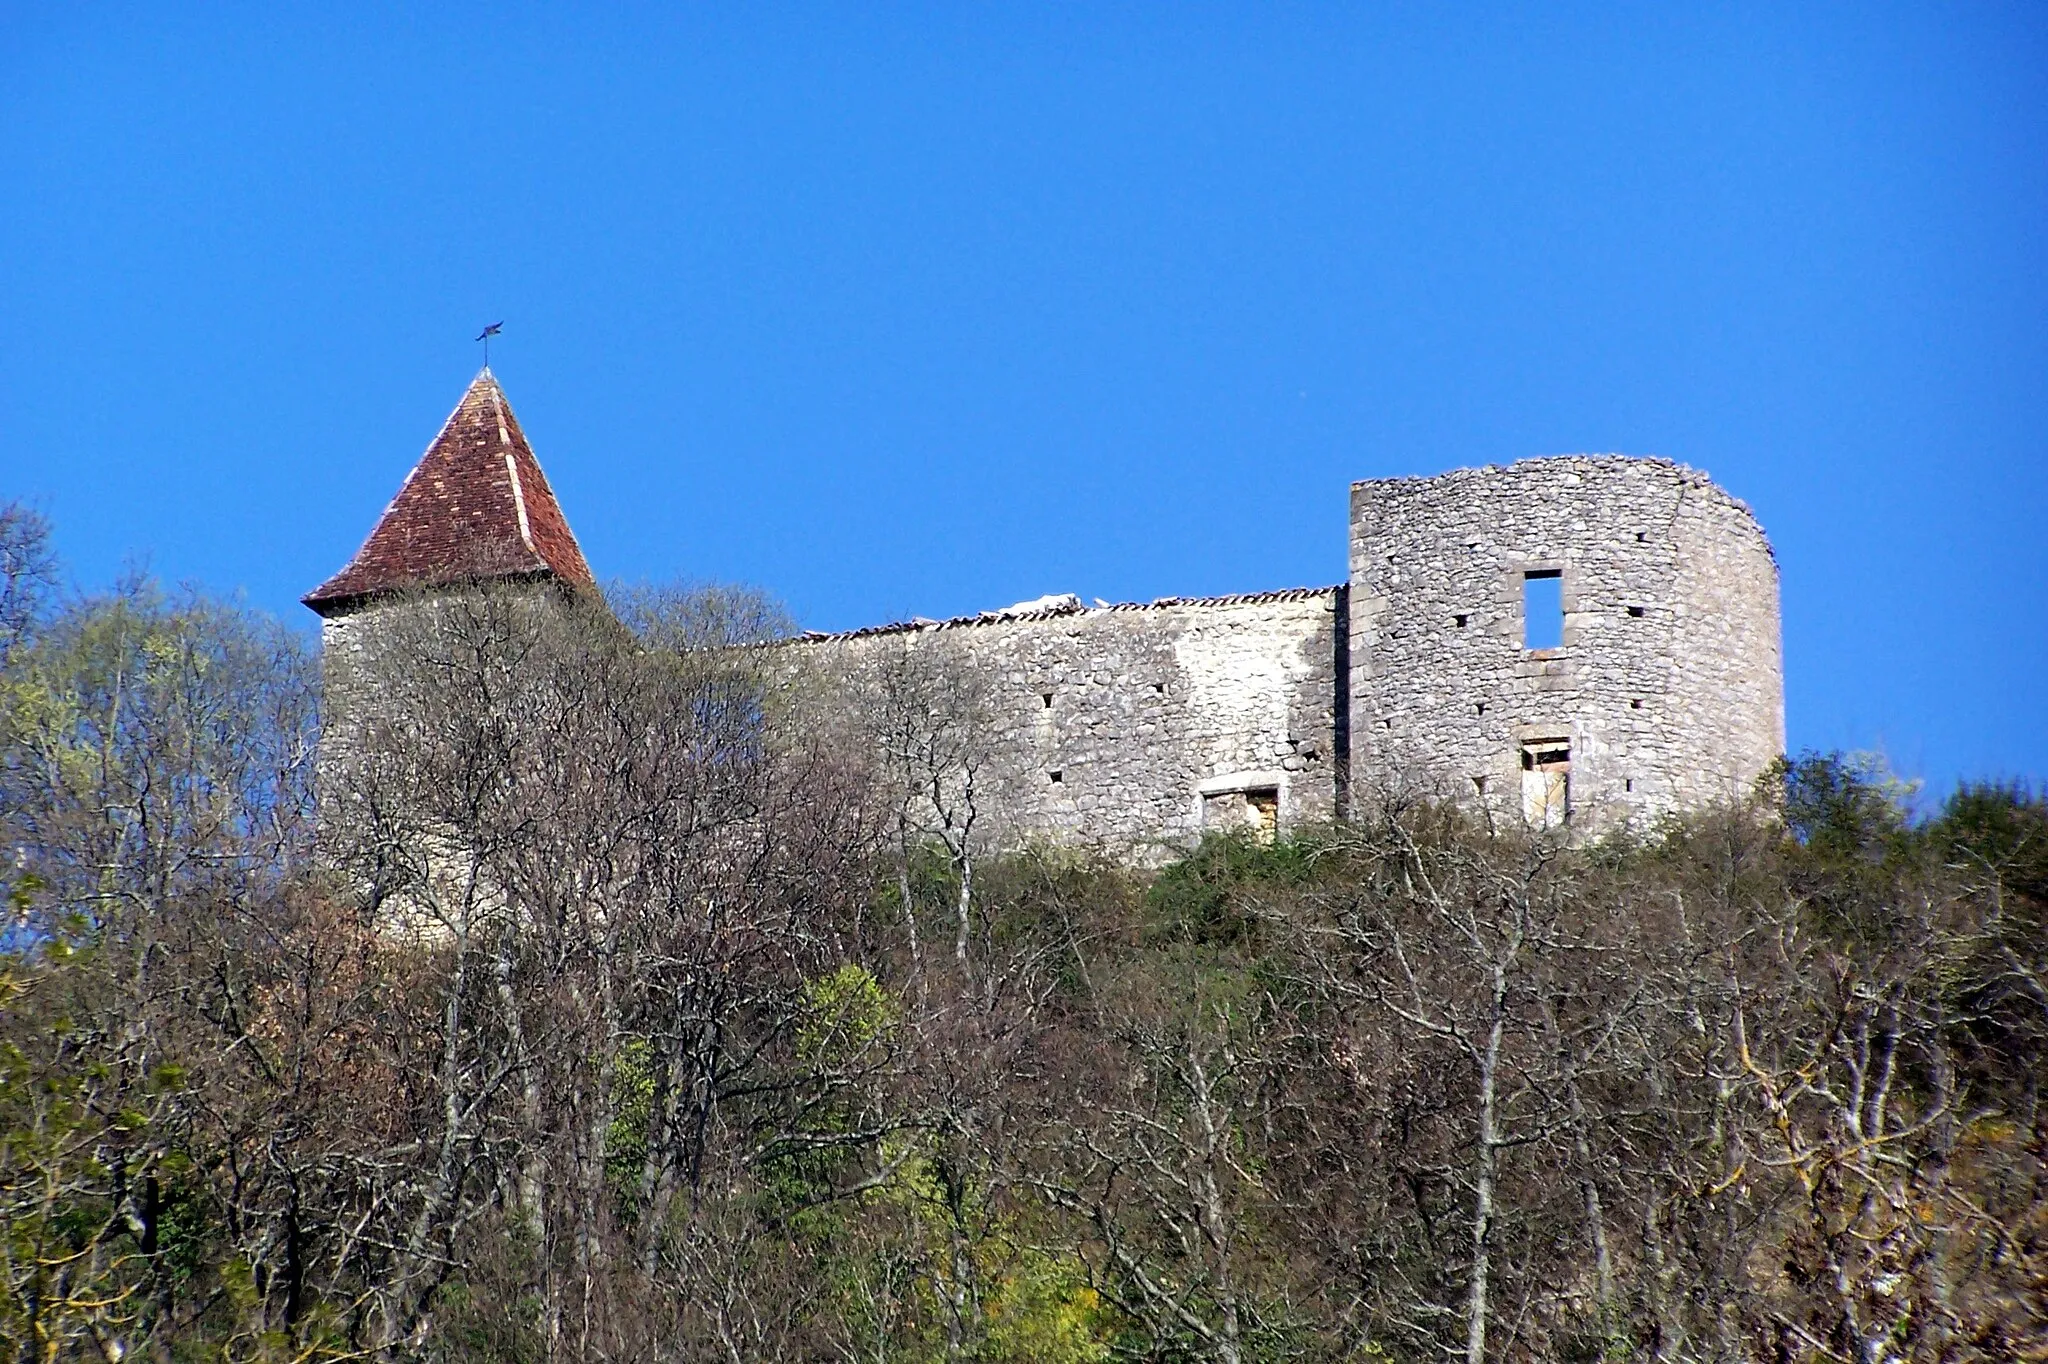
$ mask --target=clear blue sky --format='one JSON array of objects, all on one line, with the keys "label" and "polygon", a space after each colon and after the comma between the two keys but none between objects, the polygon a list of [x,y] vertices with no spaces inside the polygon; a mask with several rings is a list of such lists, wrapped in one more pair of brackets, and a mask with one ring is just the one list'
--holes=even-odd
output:
[{"label": "clear blue sky", "polygon": [[1782,564],[1791,744],[1879,748],[1938,790],[1961,776],[2048,776],[2048,5],[1850,5],[1208,6],[288,6],[0,6],[0,492],[39,500],[76,577],[105,582],[129,556],[282,612],[349,556],[476,369],[478,327],[505,319],[494,362],[600,576],[729,578],[764,585],[819,628],[982,609],[1057,590],[1121,600],[1339,581],[1348,480],[1569,451],[1663,454],[1705,469],[1759,511]]}]

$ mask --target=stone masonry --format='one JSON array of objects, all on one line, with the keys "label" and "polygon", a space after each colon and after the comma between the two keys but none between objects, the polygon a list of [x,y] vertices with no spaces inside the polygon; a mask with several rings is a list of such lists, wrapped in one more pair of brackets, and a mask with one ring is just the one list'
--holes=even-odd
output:
[{"label": "stone masonry", "polygon": [[[1521,809],[1533,783],[1524,755],[1567,754],[1572,818],[1601,827],[1742,796],[1784,748],[1777,572],[1766,538],[1748,509],[1694,470],[1662,460],[1606,456],[1539,459],[1418,479],[1366,481],[1353,485],[1351,518],[1353,763],[1381,782],[1417,782],[1506,811]],[[1526,648],[1524,602],[1529,576],[1557,576],[1562,595],[1562,639],[1557,648]]]},{"label": "stone masonry", "polygon": [[[1784,747],[1777,566],[1754,515],[1700,472],[1667,461],[1610,455],[1549,457],[1422,478],[1360,481],[1351,490],[1349,582],[1341,586],[1087,608],[1070,595],[949,621],[917,621],[802,639],[801,656],[844,672],[896,653],[939,656],[971,673],[985,724],[987,827],[998,844],[1044,839],[1135,851],[1181,846],[1207,828],[1285,829],[1333,821],[1386,788],[1453,798],[1506,817],[1597,832],[1745,795]],[[323,617],[328,647],[345,652],[381,602],[402,589],[500,578],[586,584],[591,574],[501,389],[481,372],[354,560],[306,600]],[[1556,632],[1542,638],[1547,602]]]},{"label": "stone masonry", "polygon": [[971,669],[978,678],[993,772],[987,785],[1001,841],[1048,837],[1123,848],[1182,843],[1216,822],[1257,823],[1255,803],[1270,799],[1270,819],[1283,827],[1329,822],[1336,816],[1344,762],[1339,658],[1345,592],[1341,587],[1083,609],[1074,599],[1041,610],[896,625],[808,639],[805,648],[855,669],[887,650],[950,648],[949,665]]}]

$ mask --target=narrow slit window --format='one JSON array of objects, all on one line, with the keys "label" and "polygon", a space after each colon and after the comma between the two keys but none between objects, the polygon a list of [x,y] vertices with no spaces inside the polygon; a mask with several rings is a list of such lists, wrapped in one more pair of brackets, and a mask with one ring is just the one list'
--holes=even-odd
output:
[{"label": "narrow slit window", "polygon": [[1524,577],[1525,650],[1549,650],[1561,648],[1563,643],[1562,573],[1558,570],[1529,571]]}]

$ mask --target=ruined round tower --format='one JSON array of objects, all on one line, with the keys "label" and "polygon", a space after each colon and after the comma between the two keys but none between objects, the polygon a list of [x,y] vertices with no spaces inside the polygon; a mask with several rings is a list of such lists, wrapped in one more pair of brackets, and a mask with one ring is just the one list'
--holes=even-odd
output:
[{"label": "ruined round tower", "polygon": [[1745,796],[1784,748],[1783,695],[1777,566],[1753,513],[1700,472],[1662,459],[1570,455],[1352,486],[1350,548],[1353,765],[1362,783],[1420,784],[1536,823],[1598,829]]}]

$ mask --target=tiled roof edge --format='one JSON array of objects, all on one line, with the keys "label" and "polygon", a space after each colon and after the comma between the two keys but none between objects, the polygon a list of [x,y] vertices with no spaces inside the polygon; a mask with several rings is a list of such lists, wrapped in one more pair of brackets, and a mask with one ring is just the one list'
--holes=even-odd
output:
[{"label": "tiled roof edge", "polygon": [[1103,606],[1055,608],[1019,614],[994,611],[939,620],[912,619],[840,632],[804,631],[795,642],[826,642],[991,625],[1041,622],[1114,612],[1135,612],[1184,607],[1221,607],[1290,601],[1304,601],[1338,592],[1339,584],[1206,597],[1163,597],[1147,602],[1122,602]]}]

